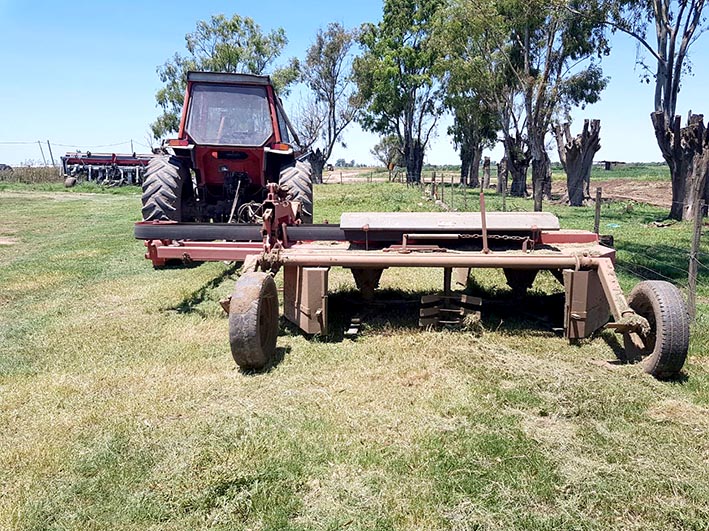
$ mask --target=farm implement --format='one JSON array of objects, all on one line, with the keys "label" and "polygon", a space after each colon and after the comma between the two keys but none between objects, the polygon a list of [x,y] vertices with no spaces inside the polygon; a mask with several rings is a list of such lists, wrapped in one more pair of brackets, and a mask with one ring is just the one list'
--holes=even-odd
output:
[{"label": "farm implement", "polygon": [[178,133],[148,164],[143,185],[142,208],[143,220],[135,225],[135,237],[145,241],[147,256],[157,268],[173,262],[235,261],[244,265],[231,297],[222,303],[229,316],[229,336],[233,358],[242,369],[263,369],[274,359],[279,328],[279,299],[274,277],[283,270],[283,310],[285,318],[307,334],[328,334],[328,277],[331,267],[349,268],[364,300],[373,298],[384,269],[399,267],[430,267],[443,269],[443,295],[424,297],[420,311],[421,325],[456,324],[480,306],[480,299],[451,292],[452,279],[466,281],[471,269],[501,268],[511,289],[521,295],[530,287],[539,271],[549,271],[565,288],[563,333],[571,341],[586,338],[607,327],[622,335],[627,359],[641,360],[645,371],[659,378],[672,377],[682,369],[688,351],[689,321],[682,294],[670,283],[655,281],[640,282],[625,298],[614,270],[615,250],[600,243],[597,233],[560,229],[558,218],[548,213],[486,213],[483,195],[478,213],[343,213],[339,224],[313,224],[312,170],[267,76],[192,72],[188,74],[184,108]]},{"label": "farm implement", "polygon": [[[326,334],[328,330],[328,273],[332,267],[350,268],[363,298],[372,298],[384,269],[396,267],[434,267],[444,269],[443,299],[460,299],[451,292],[452,278],[466,279],[472,268],[501,268],[513,290],[523,293],[530,286],[539,271],[550,271],[565,287],[564,334],[570,341],[586,338],[607,327],[622,335],[627,358],[642,361],[645,371],[663,379],[678,374],[684,363],[688,348],[689,326],[685,302],[675,286],[661,281],[641,281],[626,299],[617,281],[614,266],[615,250],[600,244],[596,233],[560,229],[556,216],[546,213],[411,213],[343,213],[340,224],[297,224],[298,204],[288,201],[274,184],[264,206],[262,224],[201,224],[162,222],[140,222],[135,225],[135,236],[146,241],[147,256],[157,268],[175,260],[186,263],[216,260],[243,262],[242,273],[225,308],[229,314],[229,333],[232,355],[242,369],[259,369],[269,364],[274,356],[278,331],[278,294],[273,276],[283,270],[283,310],[285,318],[308,334]],[[449,321],[460,304],[452,308],[421,308],[421,321],[427,324]],[[463,296],[463,305],[480,303],[475,298]]]},{"label": "farm implement", "polygon": [[63,175],[65,179],[65,186],[70,187],[81,181],[94,183],[106,186],[113,186],[134,185],[142,183],[145,170],[153,156],[149,154],[138,154],[94,153],[89,152],[85,153],[75,152],[77,153],[67,153],[61,157]]}]

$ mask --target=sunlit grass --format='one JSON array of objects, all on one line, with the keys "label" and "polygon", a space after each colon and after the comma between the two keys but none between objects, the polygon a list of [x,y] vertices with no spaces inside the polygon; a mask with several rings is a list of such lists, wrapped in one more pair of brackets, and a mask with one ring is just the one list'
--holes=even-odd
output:
[{"label": "sunlit grass", "polygon": [[[244,375],[236,369],[229,353],[226,321],[217,301],[230,292],[237,275],[227,264],[213,263],[190,269],[152,270],[131,230],[140,210],[139,195],[52,193],[14,190],[0,194],[0,237],[11,237],[15,243],[0,246],[0,529],[704,529],[709,518],[709,374],[706,269],[700,277],[701,314],[695,327],[684,381],[660,383],[631,365],[615,365],[612,332],[573,346],[551,331],[555,317],[544,313],[560,289],[549,275],[539,275],[526,304],[513,300],[498,271],[476,271],[469,288],[497,301],[484,311],[483,332],[418,329],[416,299],[443,286],[439,270],[386,270],[374,305],[359,302],[349,272],[335,268],[330,276],[332,337],[310,339],[284,323],[278,340],[283,361],[266,374]],[[624,289],[639,281],[640,264],[683,283],[681,266],[691,229],[686,223],[658,229],[648,223],[663,216],[663,210],[636,204],[631,212],[621,203],[603,206],[602,229],[615,235]],[[338,222],[342,210],[436,210],[420,188],[393,184],[327,185],[316,187],[316,221]],[[554,207],[565,227],[591,228],[594,210]],[[344,339],[341,332],[355,314],[364,320],[363,334],[355,340]],[[509,207],[529,211],[529,201],[513,200]],[[489,208],[500,207],[492,194]]]}]

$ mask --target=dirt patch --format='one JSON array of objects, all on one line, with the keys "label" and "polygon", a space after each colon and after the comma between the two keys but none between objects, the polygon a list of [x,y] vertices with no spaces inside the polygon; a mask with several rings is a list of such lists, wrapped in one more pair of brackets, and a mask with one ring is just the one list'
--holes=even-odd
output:
[{"label": "dirt patch", "polygon": [[14,245],[18,243],[18,239],[16,238],[2,237],[0,235],[0,246],[5,245]]},{"label": "dirt patch", "polygon": [[[603,199],[630,200],[662,207],[670,208],[671,204],[671,183],[668,181],[636,181],[625,179],[611,179],[613,180],[595,181],[591,181],[591,196],[595,195],[595,190],[598,186],[602,188]],[[552,190],[553,194],[563,195],[566,191],[566,183],[562,180],[557,180],[553,182]]]}]

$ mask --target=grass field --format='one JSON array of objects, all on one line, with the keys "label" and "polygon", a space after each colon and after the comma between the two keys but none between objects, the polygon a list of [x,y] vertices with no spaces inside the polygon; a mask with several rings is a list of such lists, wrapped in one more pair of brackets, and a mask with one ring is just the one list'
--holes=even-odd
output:
[{"label": "grass field", "polygon": [[[441,288],[440,270],[387,270],[382,278],[384,290],[372,308],[359,305],[348,273],[335,269],[331,275],[332,337],[308,338],[284,323],[278,341],[282,361],[266,374],[241,374],[229,355],[226,319],[216,301],[229,293],[239,272],[228,264],[212,263],[189,269],[152,270],[131,230],[141,208],[134,188],[111,194],[0,184],[0,529],[579,529],[708,529],[709,516],[709,270],[701,268],[698,317],[683,378],[659,383],[635,366],[611,363],[620,344],[610,331],[573,347],[549,329],[558,323],[559,288],[552,278],[541,274],[524,304],[513,300],[498,272],[475,273],[467,290],[497,301],[484,316],[481,330],[419,331],[415,299]],[[683,287],[691,227],[682,223],[660,228],[650,223],[667,213],[651,207],[613,203],[603,207],[602,229],[615,235],[621,284],[627,290],[641,278],[669,278]],[[316,221],[336,221],[343,210],[436,210],[417,188],[381,183],[316,187]],[[565,228],[591,228],[593,210],[553,206]],[[357,340],[344,339],[341,331],[354,313],[364,316],[364,332]],[[529,200],[507,200],[510,210],[530,210]],[[709,242],[705,236],[702,258],[709,263]],[[488,205],[497,208],[500,199],[491,194]]]}]

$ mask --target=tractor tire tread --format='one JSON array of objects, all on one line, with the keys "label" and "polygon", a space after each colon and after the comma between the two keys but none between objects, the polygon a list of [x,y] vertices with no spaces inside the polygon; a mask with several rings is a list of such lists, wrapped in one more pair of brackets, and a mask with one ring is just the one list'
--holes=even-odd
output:
[{"label": "tractor tire tread", "polygon": [[148,164],[142,189],[142,213],[144,221],[181,221],[181,204],[182,188],[185,181],[189,176],[189,172],[178,158],[170,155],[155,156]]},{"label": "tractor tire tread", "polygon": [[301,219],[303,223],[313,223],[313,197],[312,168],[309,162],[303,161],[296,161],[294,164],[287,167],[281,171],[279,179],[279,185],[286,190],[288,199],[301,202],[302,214]]}]

